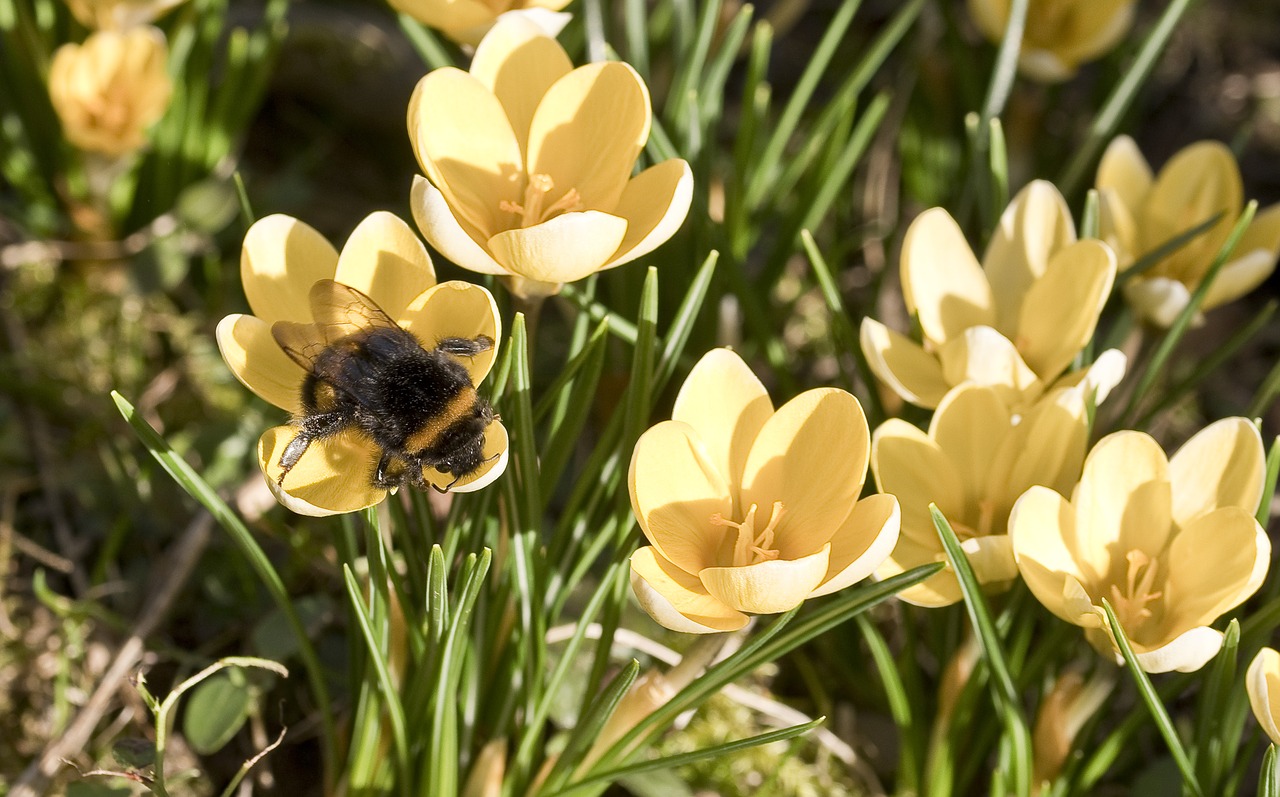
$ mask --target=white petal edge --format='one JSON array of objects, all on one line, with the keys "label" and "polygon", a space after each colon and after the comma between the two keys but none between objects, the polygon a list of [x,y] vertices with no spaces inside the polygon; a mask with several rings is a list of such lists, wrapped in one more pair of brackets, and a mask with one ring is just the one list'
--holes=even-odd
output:
[{"label": "white petal edge", "polygon": [[450,261],[466,269],[479,273],[495,275],[505,275],[509,273],[474,239],[464,231],[449,207],[442,193],[425,178],[417,174],[414,179],[411,191],[411,209],[416,223],[428,242]]}]

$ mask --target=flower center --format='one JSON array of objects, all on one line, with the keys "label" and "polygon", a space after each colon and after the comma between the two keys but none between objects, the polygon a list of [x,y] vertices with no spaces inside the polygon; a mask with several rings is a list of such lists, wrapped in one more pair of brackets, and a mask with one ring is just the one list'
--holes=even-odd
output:
[{"label": "flower center", "polygon": [[570,188],[557,200],[549,204],[546,203],[548,194],[555,188],[554,182],[548,174],[532,174],[525,189],[523,204],[505,200],[500,201],[499,206],[502,211],[516,214],[522,217],[521,228],[527,228],[546,221],[564,212],[579,210],[582,205],[581,197],[575,188]]},{"label": "flower center", "polygon": [[1158,565],[1156,561],[1141,551],[1131,550],[1126,554],[1127,568],[1123,591],[1114,584],[1110,586],[1111,597],[1118,618],[1126,633],[1131,637],[1154,614],[1147,604],[1162,597],[1162,591],[1153,591]]},{"label": "flower center", "polygon": [[740,567],[778,559],[781,553],[774,546],[775,531],[783,512],[782,502],[776,500],[772,506],[772,510],[768,524],[758,534],[755,528],[757,505],[753,503],[748,510],[743,521],[739,523],[726,519],[719,512],[710,516],[711,525],[735,528],[737,532],[733,547],[732,559],[728,566]]},{"label": "flower center", "polygon": [[960,521],[948,519],[958,539],[962,541],[978,537],[990,536],[993,532],[996,509],[995,501],[984,497],[977,502],[978,515],[976,519],[976,523],[972,526]]}]

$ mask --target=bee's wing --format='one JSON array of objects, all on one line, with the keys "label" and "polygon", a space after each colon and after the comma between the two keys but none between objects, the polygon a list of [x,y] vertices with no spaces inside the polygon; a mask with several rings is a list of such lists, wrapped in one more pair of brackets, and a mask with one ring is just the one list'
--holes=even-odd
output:
[{"label": "bee's wing", "polygon": [[282,350],[293,360],[309,372],[314,374],[316,359],[328,346],[321,327],[317,324],[283,321],[276,321],[271,328],[272,335]]},{"label": "bee's wing", "polygon": [[359,331],[380,328],[398,328],[396,322],[385,313],[373,300],[357,289],[328,279],[315,282],[309,296],[313,318],[323,340],[329,344]]}]

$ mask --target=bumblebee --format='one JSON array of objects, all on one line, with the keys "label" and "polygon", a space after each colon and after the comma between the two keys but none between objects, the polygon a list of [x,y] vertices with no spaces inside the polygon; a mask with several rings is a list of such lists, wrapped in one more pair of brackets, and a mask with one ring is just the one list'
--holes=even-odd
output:
[{"label": "bumblebee", "polygon": [[321,280],[314,285],[309,296],[314,323],[278,321],[272,325],[272,335],[283,351],[307,371],[301,387],[302,411],[294,422],[299,431],[280,456],[280,484],[313,442],[353,428],[368,438],[382,453],[371,479],[374,486],[387,490],[409,483],[425,489],[424,468],[432,467],[455,477],[443,492],[486,462],[483,452],[485,430],[496,417],[489,403],[478,395],[463,361],[494,347],[490,337],[440,339],[431,350],[395,321],[362,292],[332,280]]}]

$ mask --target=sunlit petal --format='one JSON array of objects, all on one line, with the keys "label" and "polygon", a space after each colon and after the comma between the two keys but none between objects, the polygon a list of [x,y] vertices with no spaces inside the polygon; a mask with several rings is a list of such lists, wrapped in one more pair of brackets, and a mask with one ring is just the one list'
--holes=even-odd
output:
[{"label": "sunlit petal", "polygon": [[551,85],[572,71],[572,63],[567,54],[555,39],[547,36],[540,26],[526,16],[504,14],[484,36],[476,49],[469,71],[495,95],[506,112],[521,151],[527,151],[529,130],[536,108]]},{"label": "sunlit petal", "polygon": [[224,360],[237,379],[262,399],[292,414],[301,412],[300,390],[305,376],[304,370],[283,352],[271,334],[270,325],[255,316],[243,315],[231,315],[222,319],[217,328],[216,336],[219,348]]},{"label": "sunlit petal", "polygon": [[1028,366],[1045,382],[1051,381],[1064,371],[1093,336],[1094,331],[1115,279],[1117,267],[1114,253],[1102,242],[1090,240],[1075,243],[1054,253],[1043,275],[1028,291],[1019,316],[1016,344]]},{"label": "sunlit petal", "polygon": [[625,219],[598,211],[584,211],[563,214],[531,227],[505,230],[489,239],[488,247],[495,260],[508,271],[524,278],[549,283],[571,282],[587,276],[600,269],[616,251],[625,236],[628,225]]},{"label": "sunlit petal", "polygon": [[259,465],[273,494],[282,505],[298,514],[314,516],[322,516],[356,511],[379,503],[388,493],[372,485],[372,478],[381,453],[356,432],[344,432],[334,437],[313,440],[305,452],[281,481],[280,458],[285,448],[296,437],[297,429],[290,426],[279,426],[267,430],[259,440],[258,451]]},{"label": "sunlit petal", "polygon": [[670,238],[683,224],[691,204],[693,193],[693,174],[686,161],[670,158],[645,170],[628,181],[612,213],[627,220],[627,232],[617,251],[603,268],[611,268],[634,260],[652,251]]},{"label": "sunlit petal", "polygon": [[1263,493],[1266,464],[1262,440],[1257,427],[1246,419],[1237,417],[1219,420],[1197,433],[1170,459],[1169,468],[1170,479],[1176,488],[1173,494],[1173,520],[1180,526],[1185,526],[1196,518],[1222,507],[1239,507],[1251,516],[1256,512]]},{"label": "sunlit petal", "polygon": [[1131,215],[1144,205],[1154,181],[1154,174],[1133,139],[1125,134],[1112,140],[1106,149],[1099,163],[1096,181],[1098,190],[1111,190]]},{"label": "sunlit petal", "polygon": [[966,382],[999,388],[1005,400],[1011,404],[1032,400],[1043,390],[1043,383],[1023,359],[1014,343],[989,326],[976,326],[965,330],[942,348],[939,357],[947,384],[958,385]]},{"label": "sunlit petal", "polygon": [[900,516],[898,501],[894,496],[879,494],[860,500],[848,517],[832,538],[827,572],[819,586],[810,594],[810,598],[833,593],[865,579],[873,573],[893,551],[899,538]]},{"label": "sunlit petal", "polygon": [[1053,613],[1068,622],[1075,622],[1080,613],[1078,607],[1068,607],[1064,591],[1068,577],[1076,581],[1093,579],[1094,572],[1081,572],[1075,512],[1070,503],[1059,494],[1045,487],[1036,486],[1031,488],[1017,500],[1010,515],[1008,533],[1016,563],[1024,581],[1040,603]]},{"label": "sunlit petal", "polygon": [[763,385],[738,354],[729,349],[722,348],[712,350],[702,357],[689,374],[676,398],[672,413],[672,420],[686,423],[696,431],[717,471],[725,476],[729,484],[741,485],[748,454],[752,445],[765,423],[773,413],[772,403]]},{"label": "sunlit petal", "polygon": [[1246,677],[1246,688],[1254,715],[1273,744],[1280,745],[1280,652],[1265,646],[1255,657],[1249,666]]},{"label": "sunlit petal", "polygon": [[642,435],[636,445],[630,466],[629,481],[633,510],[645,535],[664,557],[686,572],[695,573],[715,563],[724,528],[713,523],[712,516],[730,517],[733,509],[728,482],[716,469],[715,464],[693,428],[677,420],[658,423]]},{"label": "sunlit petal", "polygon": [[1161,673],[1173,671],[1184,672],[1193,672],[1199,670],[1218,653],[1222,645],[1223,636],[1221,632],[1207,627],[1197,627],[1189,630],[1164,645],[1148,651],[1136,651],[1136,657],[1140,667],[1148,673]]},{"label": "sunlit petal", "polygon": [[906,401],[927,408],[936,407],[949,388],[937,358],[926,352],[920,345],[869,317],[863,317],[860,329],[860,345],[871,369],[879,379]]},{"label": "sunlit petal", "polygon": [[496,303],[491,293],[483,287],[460,281],[447,281],[419,294],[397,319],[401,325],[415,334],[427,349],[435,349],[444,338],[460,338],[474,340],[482,336],[490,340],[489,348],[470,357],[457,357],[471,375],[473,384],[478,386],[489,372],[496,358],[498,342],[501,338],[501,322]]},{"label": "sunlit petal", "polygon": [[483,461],[476,470],[463,476],[450,473],[445,473],[434,467],[423,469],[423,477],[426,482],[443,491],[462,493],[474,492],[492,483],[505,472],[508,463],[509,449],[509,441],[507,431],[500,421],[495,420],[485,429],[485,441],[482,449]]},{"label": "sunlit petal", "polygon": [[338,263],[338,253],[322,235],[305,223],[291,217],[277,214],[260,219],[249,228],[244,239],[241,258],[241,276],[245,294],[254,315],[268,323],[280,320],[308,322],[312,319],[308,293],[315,281],[333,277]]},{"label": "sunlit petal", "polygon": [[1164,583],[1164,600],[1169,609],[1163,619],[1166,629],[1180,630],[1211,623],[1223,614],[1239,605],[1258,590],[1266,576],[1270,559],[1271,545],[1265,531],[1250,513],[1232,505],[1198,517],[1191,521],[1171,540],[1168,555],[1168,577]]},{"label": "sunlit petal", "polygon": [[747,616],[729,607],[709,594],[697,576],[686,572],[666,560],[650,545],[637,550],[631,557],[631,584],[641,606],[655,621],[669,629],[685,633],[711,633],[738,630],[745,626],[749,620]]},{"label": "sunlit petal", "polygon": [[919,215],[910,225],[905,235],[901,257],[901,270],[903,290],[909,311],[917,314],[924,337],[938,347],[959,335],[967,328],[982,325],[991,326],[996,320],[990,286],[959,226],[945,210],[936,208]]},{"label": "sunlit petal", "polygon": [[830,545],[823,545],[817,552],[795,560],[779,559],[746,566],[730,567],[712,567],[701,570],[697,575],[709,593],[727,606],[742,612],[766,614],[788,611],[806,599],[822,581],[828,569]]},{"label": "sunlit petal", "polygon": [[353,231],[340,254],[334,280],[366,294],[393,319],[398,318],[410,301],[435,284],[434,268],[424,246],[404,221],[390,213],[380,211],[367,216]]},{"label": "sunlit petal", "polygon": [[456,217],[441,192],[422,176],[415,176],[411,192],[411,209],[416,223],[428,242],[449,260],[466,269],[483,274],[502,275],[507,273],[479,243],[483,238],[483,233],[467,222]]},{"label": "sunlit petal", "polygon": [[1032,285],[1043,275],[1054,253],[1073,243],[1077,239],[1074,224],[1065,201],[1055,186],[1045,180],[1036,180],[1028,184],[1005,209],[983,257],[982,266],[990,283],[996,310],[996,328],[1011,336],[1019,327],[1019,316],[1025,298]]}]

